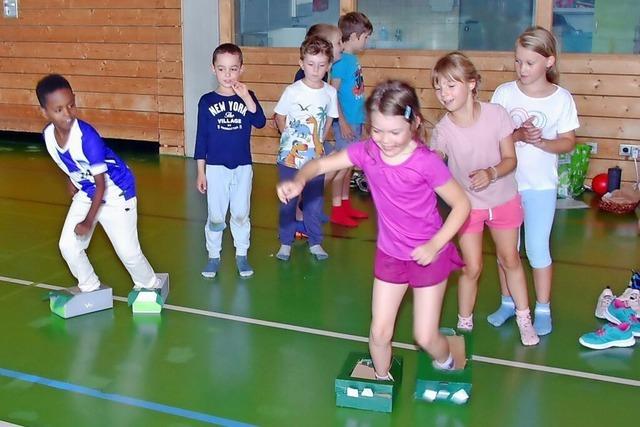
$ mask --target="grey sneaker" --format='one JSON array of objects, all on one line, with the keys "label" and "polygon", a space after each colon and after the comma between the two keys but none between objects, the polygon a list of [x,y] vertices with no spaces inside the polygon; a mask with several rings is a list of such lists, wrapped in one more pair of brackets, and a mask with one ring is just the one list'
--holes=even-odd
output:
[{"label": "grey sneaker", "polygon": [[214,278],[216,275],[220,265],[220,259],[219,257],[217,258],[209,258],[207,263],[201,274],[202,274],[203,277],[210,278]]},{"label": "grey sneaker", "polygon": [[253,276],[254,272],[247,259],[247,256],[236,256],[236,262],[238,270],[238,272],[241,277],[248,277]]}]

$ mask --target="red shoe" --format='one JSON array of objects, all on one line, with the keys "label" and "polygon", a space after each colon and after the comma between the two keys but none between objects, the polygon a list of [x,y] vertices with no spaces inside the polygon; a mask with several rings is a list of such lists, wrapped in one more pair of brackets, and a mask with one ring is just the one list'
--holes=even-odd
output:
[{"label": "red shoe", "polygon": [[357,219],[367,219],[369,216],[366,212],[353,208],[351,204],[349,199],[345,199],[347,200],[342,200],[342,207],[345,211],[349,217]]},{"label": "red shoe", "polygon": [[343,206],[333,206],[331,212],[330,219],[329,217],[330,222],[339,225],[347,227],[357,227],[358,223],[353,219],[347,215],[346,211],[344,210]]}]

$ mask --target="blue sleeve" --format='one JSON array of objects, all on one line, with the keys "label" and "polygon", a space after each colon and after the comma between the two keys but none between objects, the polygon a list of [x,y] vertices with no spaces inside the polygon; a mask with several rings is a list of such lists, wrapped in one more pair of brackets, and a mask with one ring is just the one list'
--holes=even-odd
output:
[{"label": "blue sleeve", "polygon": [[208,111],[205,96],[202,96],[198,104],[197,126],[195,147],[194,154],[194,160],[202,159],[206,160],[207,156],[208,139]]},{"label": "blue sleeve", "polygon": [[258,128],[263,128],[266,123],[266,118],[262,108],[254,92],[250,91],[249,93],[256,105],[256,113],[250,113],[251,123],[253,127]]},{"label": "blue sleeve", "polygon": [[107,171],[105,148],[104,142],[96,130],[87,123],[79,121],[78,123],[82,133],[82,150],[89,163],[91,174],[95,176]]}]

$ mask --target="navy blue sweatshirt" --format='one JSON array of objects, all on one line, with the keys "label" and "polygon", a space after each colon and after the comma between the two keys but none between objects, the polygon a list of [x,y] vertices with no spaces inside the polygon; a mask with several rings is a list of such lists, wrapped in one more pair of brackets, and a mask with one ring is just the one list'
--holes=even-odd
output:
[{"label": "navy blue sweatshirt", "polygon": [[265,126],[266,120],[263,110],[253,92],[249,92],[257,107],[255,113],[251,113],[242,99],[237,95],[225,96],[213,91],[202,96],[198,104],[198,118],[194,159],[204,159],[208,165],[221,165],[231,169],[252,163],[250,147],[251,127],[261,128]]}]

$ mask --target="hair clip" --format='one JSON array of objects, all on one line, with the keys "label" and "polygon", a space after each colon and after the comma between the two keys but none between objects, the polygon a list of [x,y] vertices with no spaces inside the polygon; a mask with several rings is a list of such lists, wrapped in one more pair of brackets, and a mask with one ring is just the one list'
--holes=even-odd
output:
[{"label": "hair clip", "polygon": [[405,108],[404,114],[404,118],[409,121],[411,116],[412,110],[411,106],[407,105]]}]

